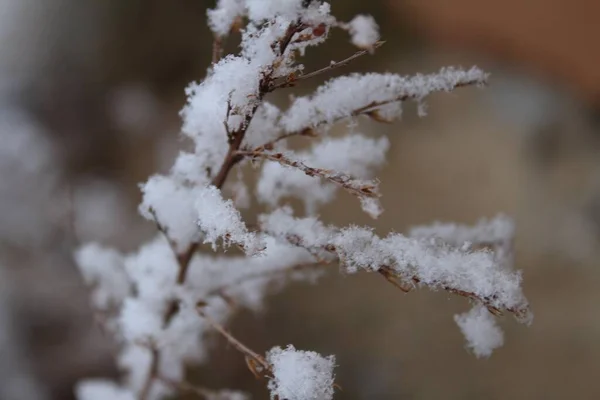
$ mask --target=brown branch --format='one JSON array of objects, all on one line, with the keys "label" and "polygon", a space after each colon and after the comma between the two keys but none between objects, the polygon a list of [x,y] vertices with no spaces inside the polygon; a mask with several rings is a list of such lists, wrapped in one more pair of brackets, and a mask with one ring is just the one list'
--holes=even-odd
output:
[{"label": "brown branch", "polygon": [[[262,151],[272,149],[277,142],[297,136],[316,136],[315,129],[322,125],[329,123],[336,123],[348,118],[359,117],[357,116],[365,115],[378,122],[390,122],[383,119],[376,114],[376,113],[379,108],[393,103],[416,99],[416,96],[407,94],[383,101],[370,103],[354,110],[347,115],[336,118],[332,121],[324,120],[318,122],[309,127],[304,128],[293,132],[287,132],[268,142],[254,149],[254,151]],[[454,90],[463,87],[482,84],[482,82],[475,80],[455,84]]]},{"label": "brown branch", "polygon": [[[360,108],[354,110],[349,116],[354,117],[361,115],[370,113],[383,106],[398,102],[418,99],[415,95],[404,94],[392,99],[387,100],[378,102],[373,102]],[[456,89],[468,86],[479,85],[483,82],[475,79],[474,80],[463,82],[457,83],[452,89]]]},{"label": "brown branch", "polygon": [[292,137],[297,136],[316,137],[317,135],[312,128],[307,128],[300,131],[290,132],[285,133],[266,143],[253,149],[254,152],[261,152],[267,150],[273,150],[275,144],[280,141],[285,140]]},{"label": "brown branch", "polygon": [[246,157],[255,158],[260,158],[278,163],[301,171],[307,175],[313,177],[319,177],[337,185],[341,187],[350,193],[358,197],[376,198],[380,197],[378,190],[378,181],[366,181],[355,179],[347,175],[325,169],[316,168],[308,166],[302,162],[297,160],[293,160],[280,153],[273,153],[258,151],[239,151],[235,154]]},{"label": "brown branch", "polygon": [[[337,62],[333,62],[329,65],[320,69],[304,74],[298,76],[294,75],[290,75],[283,82],[274,83],[270,88],[270,92],[277,89],[295,86],[296,83],[309,79],[338,68],[346,66],[355,60],[367,54],[371,54],[372,50],[361,50],[343,60]],[[380,47],[386,42],[382,41],[379,41],[374,45],[373,50]]]},{"label": "brown branch", "polygon": [[158,376],[157,379],[176,390],[180,392],[190,393],[203,398],[208,399],[216,397],[217,393],[211,390],[193,385],[187,382],[183,381],[180,382],[163,376]]},{"label": "brown branch", "polygon": [[156,348],[152,347],[150,348],[151,354],[151,362],[149,368],[148,374],[145,381],[139,396],[139,400],[148,400],[152,386],[154,382],[158,375],[159,364],[160,358],[160,353]]},{"label": "brown branch", "polygon": [[[397,272],[390,266],[386,265],[382,265],[376,271],[394,286],[406,293],[412,290],[412,288],[421,283],[420,277],[416,275],[410,276],[403,276]],[[493,305],[497,300],[495,296],[485,297],[480,296],[475,293],[455,288],[443,282],[434,282],[428,285],[434,287],[439,287],[448,292],[457,295],[479,302],[485,306],[492,314],[499,316],[503,314],[501,309]],[[332,255],[331,260],[323,260],[323,262],[338,262],[343,263],[338,254],[336,248],[333,244],[326,244],[315,249],[305,245],[296,235],[289,235],[284,238],[287,242],[298,247],[304,248],[311,252],[326,252]],[[521,307],[504,307],[504,310],[512,314],[519,319],[526,320],[530,313],[529,306],[525,305]]]},{"label": "brown branch", "polygon": [[[245,117],[244,122],[236,132],[229,132],[227,121],[225,123],[227,133],[230,144],[227,154],[217,174],[212,180],[212,184],[218,188],[222,188],[230,171],[243,157],[237,154],[249,126],[265,94],[269,91],[268,89],[271,84],[271,72],[263,75],[259,87],[259,91],[255,105],[252,109]],[[179,267],[176,280],[177,284],[181,285],[185,283],[190,264],[194,254],[199,246],[199,243],[194,242],[181,252],[175,252],[176,261]],[[159,361],[160,355],[159,350],[152,348],[152,359],[148,378],[142,391],[141,400],[146,400],[152,384],[158,373]],[[291,42],[294,34],[305,27],[300,23],[290,24],[284,36],[277,45],[282,57]],[[179,305],[176,300],[172,300],[169,304],[165,313],[163,320],[164,325],[168,326],[179,310]],[[215,39],[213,47],[213,63],[217,62],[222,54],[222,45],[223,43],[221,39]],[[166,231],[162,229],[157,219],[158,229],[162,231],[167,236],[167,240],[172,243],[168,236]],[[232,104],[228,103],[227,115],[229,116]],[[261,357],[255,354],[257,361],[260,361]],[[265,364],[267,363],[262,359]]]},{"label": "brown branch", "polygon": [[260,364],[260,366],[266,370],[270,370],[271,368],[267,362],[264,357],[255,352],[236,338],[230,333],[220,324],[207,315],[202,308],[202,304],[197,307],[197,311],[201,317],[203,317],[206,321],[208,323],[223,336],[227,339],[230,344],[240,352],[252,359],[256,362]]},{"label": "brown branch", "polygon": [[[231,170],[243,157],[236,154],[241,146],[249,125],[264,96],[267,92],[270,84],[270,74],[265,74],[261,79],[257,101],[253,108],[245,117],[244,122],[236,132],[228,132],[230,143],[229,149],[221,166],[217,174],[212,181],[212,185],[220,189],[224,184]],[[199,245],[198,243],[192,243],[188,248],[183,251],[176,254],[177,262],[179,266],[179,270],[177,276],[177,283],[182,284],[185,282],[190,263],[193,256]],[[298,30],[302,28],[302,24],[291,24],[278,46],[282,55],[284,53],[293,36]],[[173,303],[168,309],[164,323],[168,324],[176,312],[176,303]],[[231,105],[229,102],[227,114],[229,115],[231,109]]]},{"label": "brown branch", "polygon": [[187,272],[192,259],[195,252],[199,247],[199,243],[193,242],[184,252],[177,254],[177,260],[179,267],[176,283],[180,285],[184,283],[187,277]]},{"label": "brown branch", "polygon": [[212,63],[213,65],[218,63],[219,62],[223,55],[224,48],[223,48],[225,43],[226,37],[220,37],[216,36],[213,41],[212,52]]},{"label": "brown branch", "polygon": [[[265,95],[269,92],[269,88],[271,84],[272,69],[271,72],[265,74],[261,79],[259,86],[259,90],[256,103],[250,112],[246,115],[243,123],[238,131],[230,134],[232,138],[228,151],[222,164],[218,172],[211,183],[218,188],[222,188],[230,171],[242,158],[237,153],[241,146],[249,125],[253,118]],[[304,24],[296,23],[289,26],[284,36],[277,45],[280,56],[283,56],[293,37],[296,33],[304,28]]]}]

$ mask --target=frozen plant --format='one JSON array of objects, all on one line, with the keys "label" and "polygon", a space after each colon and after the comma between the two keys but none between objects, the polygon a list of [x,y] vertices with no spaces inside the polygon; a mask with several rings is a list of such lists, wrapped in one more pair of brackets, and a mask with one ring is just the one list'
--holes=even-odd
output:
[{"label": "frozen plant", "polygon": [[[140,187],[144,195],[139,212],[158,226],[157,236],[130,255],[90,243],[77,251],[76,258],[86,281],[94,287],[92,299],[106,330],[112,332],[121,343],[117,362],[124,374],[122,381],[86,380],[76,390],[80,400],[108,398],[152,400],[187,391],[208,399],[243,399],[245,394],[226,390],[215,392],[188,384],[184,378],[186,365],[207,362],[207,334],[217,331],[242,353],[252,373],[267,380],[272,400],[327,400],[335,396],[335,358],[289,347],[275,347],[262,356],[239,341],[224,327],[236,307],[260,308],[268,289],[280,288],[291,279],[316,280],[327,265],[339,265],[345,273],[374,272],[405,292],[421,287],[445,291],[469,298],[475,309],[455,318],[476,356],[487,356],[504,341],[493,317],[508,311],[523,323],[531,320],[528,303],[521,291],[521,275],[511,270],[513,225],[505,216],[470,227],[439,224],[414,230],[407,236],[395,232],[381,238],[369,227],[326,225],[315,216],[319,206],[332,201],[339,188],[358,198],[361,208],[374,219],[383,212],[375,171],[383,164],[388,146],[386,137],[370,138],[352,128],[344,138],[327,136],[333,124],[364,118],[386,123],[400,116],[402,101],[422,102],[431,93],[486,83],[487,75],[478,69],[443,68],[437,73],[404,77],[389,73],[352,74],[327,81],[310,96],[295,98],[285,111],[266,101],[269,94],[337,68],[382,46],[374,18],[360,15],[346,24],[331,16],[329,3],[303,0],[220,0],[208,14],[208,23],[215,36],[212,63],[204,79],[187,87],[188,102],[182,110],[183,132],[195,145],[193,152],[181,152],[168,175],[155,175]],[[323,44],[334,27],[347,31],[359,51],[342,61],[333,62],[316,71],[306,72],[299,59],[309,47]],[[250,189],[239,178],[234,184],[232,200],[222,191],[233,170],[249,162],[262,168],[255,190],[256,199],[271,208],[253,224],[246,224],[236,206],[248,204]],[[223,42],[233,30],[241,30],[240,52],[236,55],[223,55]],[[287,149],[286,140],[299,135],[315,140],[312,146],[300,152]],[[305,215],[299,218],[284,201],[292,196],[305,204]],[[242,252],[225,256],[222,251],[234,246]]]}]

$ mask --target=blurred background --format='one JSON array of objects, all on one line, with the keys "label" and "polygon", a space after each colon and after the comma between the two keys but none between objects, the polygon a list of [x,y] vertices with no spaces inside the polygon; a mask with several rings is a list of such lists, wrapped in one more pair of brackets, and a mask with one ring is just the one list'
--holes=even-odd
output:
[{"label": "blurred background", "polygon": [[[385,213],[375,226],[383,233],[437,220],[470,223],[501,212],[514,216],[517,224],[516,267],[524,271],[525,289],[536,316],[531,328],[520,326],[506,316],[500,322],[505,330],[505,346],[486,360],[477,360],[464,349],[463,339],[451,316],[469,309],[466,300],[423,290],[405,295],[375,275],[343,276],[334,271],[317,285],[298,284],[270,298],[263,314],[241,313],[229,328],[257,352],[288,343],[338,357],[338,399],[600,399],[600,384],[596,370],[600,365],[600,264],[600,46],[600,2],[593,0],[418,1],[414,0],[331,0],[335,15],[347,21],[356,13],[372,13],[380,23],[385,46],[374,56],[365,57],[342,71],[433,72],[446,65],[479,66],[492,73],[488,89],[464,89],[430,98],[427,118],[419,118],[413,105],[408,104],[403,120],[391,125],[364,124],[365,129],[386,133],[393,141],[386,168],[380,172]],[[181,144],[178,112],[185,100],[183,89],[190,81],[201,79],[209,62],[211,38],[205,24],[205,10],[215,2],[200,0],[0,0],[0,400],[72,399],[73,384],[82,377],[118,375],[113,363],[114,342],[102,334],[89,307],[88,294],[71,259],[77,243],[95,240],[129,251],[154,234],[156,229],[135,213],[140,197],[137,184],[156,171],[166,171]],[[242,388],[260,399],[268,396],[263,384],[254,380],[239,354],[216,337],[212,361],[208,366],[190,370],[190,379],[209,387]],[[341,195],[338,202],[320,212],[326,222],[371,224],[351,199]],[[309,53],[307,64],[315,67],[354,53],[343,33],[335,33],[328,45]],[[308,93],[314,86],[308,85],[279,94],[282,102],[289,93]]]}]

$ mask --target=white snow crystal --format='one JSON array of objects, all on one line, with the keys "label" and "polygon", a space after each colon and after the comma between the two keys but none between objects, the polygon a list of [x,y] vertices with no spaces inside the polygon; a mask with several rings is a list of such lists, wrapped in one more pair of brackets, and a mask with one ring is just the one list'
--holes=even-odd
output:
[{"label": "white snow crystal", "polygon": [[457,248],[435,239],[416,239],[393,233],[383,238],[376,235],[372,229],[353,226],[342,229],[327,227],[314,218],[293,218],[291,209],[285,208],[260,217],[261,228],[276,237],[305,248],[319,255],[326,251],[336,255],[347,272],[352,273],[362,270],[370,272],[377,272],[384,266],[390,268],[400,277],[411,283],[415,282],[433,289],[452,289],[470,293],[489,302],[489,305],[501,309],[511,309],[522,322],[530,322],[533,316],[528,311],[528,303],[521,290],[521,274],[506,268],[494,258],[494,253],[484,250],[472,251],[467,248]]},{"label": "white snow crystal", "polygon": [[222,198],[220,190],[212,185],[199,190],[197,196],[195,205],[197,214],[197,222],[204,235],[204,243],[210,243],[215,247],[218,239],[223,239],[226,246],[233,242],[243,247],[247,254],[251,255],[259,253],[264,247],[264,245],[256,234],[249,232],[246,226],[242,220],[239,212],[234,206],[231,200],[226,201]]},{"label": "white snow crystal", "polygon": [[294,346],[290,345],[284,349],[276,347],[267,352],[267,361],[272,366],[273,376],[269,383],[269,388],[271,392],[271,399],[276,398],[290,400],[329,400],[333,398],[334,390],[334,378],[335,356],[324,357],[315,352],[295,350]]},{"label": "white snow crystal", "polygon": [[[380,238],[373,233],[371,229],[354,227],[341,230],[333,241],[337,252],[349,272],[354,272],[358,270],[377,271],[383,264],[391,267],[396,273],[410,281],[412,277],[417,277],[420,283],[434,289],[447,287],[471,293],[483,299],[488,299],[491,305],[502,309],[507,308],[518,310],[527,308],[527,302],[521,290],[521,274],[506,269],[497,262],[492,252],[484,251],[472,251],[450,247],[439,241],[408,238],[400,234],[393,233],[384,238]],[[522,316],[527,319],[531,316]]]},{"label": "white snow crystal", "polygon": [[358,15],[348,24],[348,28],[351,35],[351,40],[354,45],[362,49],[372,49],[375,44],[380,38],[378,25],[373,17],[369,15]]},{"label": "white snow crystal", "polygon": [[468,312],[454,317],[455,321],[460,328],[467,341],[467,345],[478,358],[485,357],[489,357],[493,351],[503,345],[504,339],[502,330],[497,326],[495,318],[491,314],[483,305],[477,305]]},{"label": "white snow crystal", "polygon": [[194,206],[195,200],[199,194],[196,188],[190,187],[169,176],[155,175],[142,185],[143,200],[139,207],[140,212],[146,219],[157,222],[174,243],[179,252],[188,247],[191,243],[199,238],[200,232],[196,223],[197,218]]}]

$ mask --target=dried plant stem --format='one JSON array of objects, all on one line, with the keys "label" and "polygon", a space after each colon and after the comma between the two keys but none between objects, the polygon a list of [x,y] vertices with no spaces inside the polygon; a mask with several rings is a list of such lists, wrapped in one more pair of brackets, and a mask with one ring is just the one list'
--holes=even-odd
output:
[{"label": "dried plant stem", "polygon": [[[444,282],[429,282],[428,286],[441,288],[450,293],[464,297],[478,302],[482,304],[493,314],[499,316],[503,314],[503,310],[512,314],[519,319],[525,319],[529,313],[529,308],[504,307],[502,309],[494,305],[496,299],[493,297],[484,297],[480,296],[475,293],[456,288]],[[386,279],[386,280],[405,293],[410,291],[423,281],[418,275],[406,276],[394,270],[392,266],[386,265],[381,265],[376,271]],[[338,262],[343,263],[337,253],[335,245],[331,244],[326,244],[317,248],[312,248],[303,244],[302,240],[298,240],[298,237],[294,235],[285,236],[286,241],[291,244],[305,249],[313,254],[321,252],[329,253],[332,257],[327,260],[323,260],[323,262]]]},{"label": "dried plant stem", "polygon": [[201,316],[217,331],[228,340],[229,343],[240,352],[257,362],[260,366],[266,370],[270,370],[270,366],[267,362],[264,357],[255,352],[236,338],[230,333],[220,324],[207,315],[204,311],[200,305],[197,309],[200,316]]},{"label": "dried plant stem", "polygon": [[[226,156],[217,174],[212,181],[212,185],[221,188],[225,182],[230,171],[242,158],[237,153],[241,146],[249,125],[253,118],[255,113],[262,101],[263,97],[267,94],[272,83],[271,78],[271,72],[263,76],[259,85],[259,92],[254,106],[251,111],[247,114],[244,122],[239,130],[230,134],[232,139]],[[280,41],[278,45],[281,55],[284,54],[292,39],[295,33],[299,31],[303,28],[303,24],[293,24],[288,27],[285,35]]]},{"label": "dried plant stem", "polygon": [[228,289],[249,281],[266,278],[272,278],[280,275],[284,276],[293,272],[302,271],[313,269],[318,269],[322,267],[324,263],[322,262],[311,264],[300,264],[284,270],[276,271],[265,271],[247,275],[242,277],[237,280],[213,289],[205,295],[202,298],[207,299],[213,296],[220,296]]},{"label": "dried plant stem", "polygon": [[[315,131],[318,127],[329,124],[334,124],[346,119],[366,115],[379,122],[390,122],[378,116],[376,113],[378,109],[389,104],[411,100],[417,100],[417,96],[413,94],[404,94],[382,101],[370,103],[355,109],[347,115],[330,120],[322,120],[317,122],[310,126],[291,132],[287,132],[264,144],[255,148],[254,151],[262,151],[272,149],[277,142],[297,136],[317,136]],[[457,83],[452,89],[456,89],[469,86],[482,85],[481,81],[474,79],[469,81]]]},{"label": "dried plant stem", "polygon": [[223,48],[225,41],[226,37],[215,37],[213,41],[212,52],[212,63],[213,65],[219,62],[220,59],[222,58],[224,49]]},{"label": "dried plant stem", "polygon": [[287,79],[281,82],[275,83],[271,86],[269,90],[272,91],[277,89],[295,86],[298,82],[306,80],[347,65],[353,61],[367,54],[372,54],[372,51],[382,46],[386,42],[382,41],[378,41],[372,50],[365,50],[359,51],[343,60],[336,62],[332,62],[327,66],[317,70],[304,74],[298,76],[294,75],[290,75]]},{"label": "dried plant stem", "polygon": [[[236,153],[240,148],[249,125],[265,94],[268,93],[271,82],[271,74],[265,74],[261,80],[259,91],[255,105],[249,113],[245,116],[245,120],[240,129],[235,132],[228,132],[230,143],[228,152],[217,174],[212,181],[213,185],[220,189],[224,184],[231,170],[243,157]],[[199,247],[199,243],[194,242],[181,252],[175,252],[175,256],[179,267],[176,280],[177,284],[181,285],[185,283],[190,264],[194,254]],[[152,384],[157,377],[160,356],[160,352],[156,349],[152,348],[152,356],[151,363],[148,375],[142,391],[140,395],[140,400],[146,400],[149,394]],[[290,25],[284,36],[278,44],[280,50],[280,54],[284,54],[295,33],[304,28],[302,24],[297,23]],[[168,326],[173,318],[177,314],[179,307],[176,300],[170,302],[165,313],[163,320],[164,325]],[[221,58],[223,49],[223,39],[216,38],[213,44],[213,64],[217,62]],[[165,230],[162,230],[160,225],[157,220],[158,227],[166,236],[170,243],[173,243]]]},{"label": "dried plant stem", "polygon": [[148,374],[145,381],[139,396],[139,400],[145,400],[149,398],[150,392],[153,384],[158,375],[159,364],[160,360],[160,353],[156,348],[152,347],[150,348],[151,354],[151,360],[149,368]]},{"label": "dried plant stem", "polygon": [[211,390],[193,385],[185,381],[181,381],[181,382],[170,379],[163,376],[157,376],[156,379],[162,382],[180,392],[188,393],[193,394],[199,397],[207,399],[215,397],[216,393]]},{"label": "dried plant stem", "polygon": [[341,187],[350,193],[358,197],[376,198],[380,197],[377,181],[367,181],[356,179],[342,173],[330,171],[330,170],[312,167],[308,166],[301,161],[297,160],[293,160],[281,153],[274,153],[258,151],[238,151],[237,154],[241,156],[248,157],[252,159],[259,158],[278,163],[285,166],[300,170],[305,174],[312,177],[319,177],[337,185]]}]

